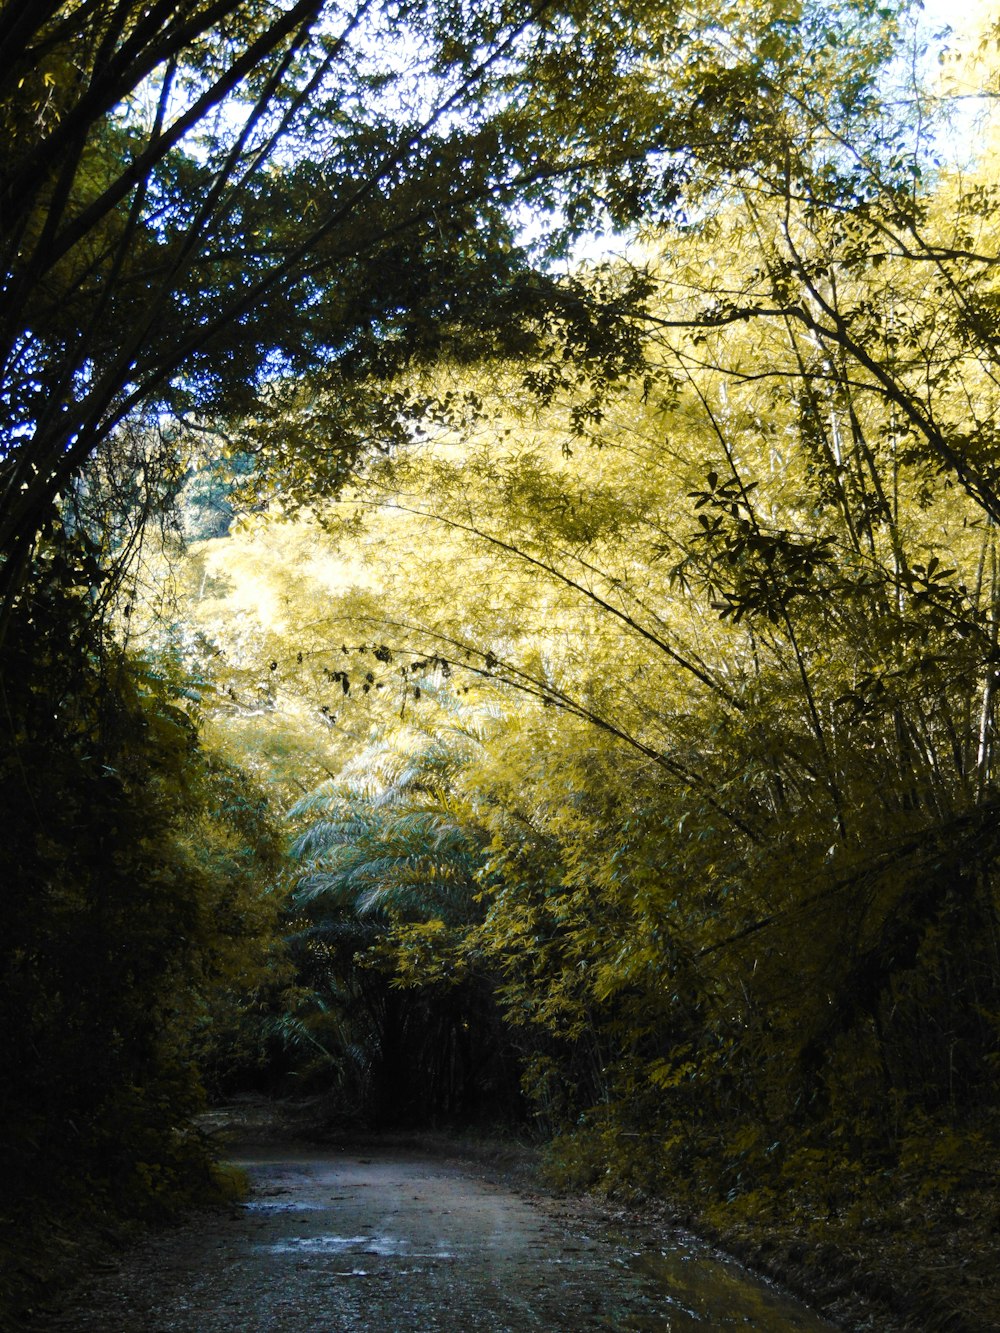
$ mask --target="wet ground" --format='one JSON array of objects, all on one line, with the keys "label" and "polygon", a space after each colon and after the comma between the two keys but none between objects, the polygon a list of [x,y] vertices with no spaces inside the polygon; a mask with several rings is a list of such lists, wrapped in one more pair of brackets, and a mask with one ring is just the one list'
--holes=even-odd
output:
[{"label": "wet ground", "polygon": [[155,1237],[102,1271],[48,1327],[105,1333],[518,1333],[541,1329],[700,1330],[758,1329],[770,1333],[816,1333],[833,1328],[803,1306],[682,1233],[666,1235],[647,1226],[616,1227],[572,1205],[482,1178],[474,1167],[399,1149],[319,1149],[269,1145],[234,1157],[250,1177],[252,1192],[246,1204],[193,1220],[177,1230]]}]

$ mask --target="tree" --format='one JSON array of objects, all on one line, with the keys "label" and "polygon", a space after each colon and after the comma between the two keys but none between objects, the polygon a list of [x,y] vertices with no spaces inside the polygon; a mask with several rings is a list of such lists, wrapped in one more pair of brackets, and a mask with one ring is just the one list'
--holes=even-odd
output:
[{"label": "tree", "polygon": [[235,990],[250,995],[273,972],[277,899],[264,893],[278,867],[280,842],[263,797],[245,777],[201,749],[182,680],[121,650],[91,613],[89,591],[100,582],[99,567],[86,539],[61,534],[46,541],[3,652],[0,805],[6,833],[2,853],[0,994],[5,1045],[15,1071],[0,1094],[0,1120],[6,1148],[5,1210],[0,1237],[5,1259],[0,1298],[5,1315],[24,1293],[45,1230],[53,1224],[105,1228],[123,1218],[164,1217],[183,1203],[214,1195],[210,1154],[190,1123],[204,1096],[196,1058],[215,1045],[213,1031]]},{"label": "tree", "polygon": [[[920,400],[952,429],[962,400],[988,425],[996,408],[985,341],[970,351],[955,307],[927,299],[927,253],[900,251],[868,270],[845,240],[855,222],[904,215],[889,187],[873,199],[822,195],[825,139],[820,135],[805,196],[743,183],[698,223],[647,237],[645,376],[594,406],[588,384],[558,370],[544,414],[509,361],[477,376],[450,362],[416,388],[455,407],[443,420],[425,416],[414,439],[296,532],[306,545],[326,527],[339,541],[321,601],[290,597],[272,661],[288,689],[299,662],[323,661],[329,690],[403,691],[413,669],[492,684],[504,708],[515,690],[548,705],[537,724],[507,741],[483,815],[506,849],[493,857],[484,917],[466,941],[504,975],[507,1013],[571,1044],[546,1054],[565,1083],[612,1142],[655,1124],[671,1146],[670,1167],[734,1195],[803,1184],[808,1162],[821,1160],[822,1188],[849,1198],[879,1157],[907,1160],[915,1138],[985,1112],[997,1035],[995,779],[992,756],[994,623],[993,534],[985,489],[948,470],[942,486],[930,436],[902,428],[901,404]],[[738,305],[737,295],[774,283],[778,246],[797,244],[801,281],[825,282],[866,358],[820,331],[803,338],[799,286],[774,304]],[[917,200],[929,228],[951,212],[953,183],[942,174]],[[884,329],[906,311],[905,355],[884,342]],[[850,1144],[838,1157],[820,1146],[835,1124]]]},{"label": "tree", "polygon": [[[309,0],[268,11],[240,0],[142,6],[127,0],[68,0],[4,8],[4,272],[0,335],[4,499],[0,519],[4,604],[15,596],[53,503],[102,442],[133,417],[258,418],[272,488],[336,487],[374,434],[402,440],[415,407],[406,398],[377,403],[356,387],[359,371],[382,376],[420,352],[536,349],[541,335],[557,330],[595,393],[633,362],[629,314],[645,289],[612,293],[606,302],[528,266],[515,243],[510,207],[519,198],[556,211],[555,251],[601,216],[620,226],[675,206],[682,189],[704,193],[766,148],[772,117],[831,83],[844,90],[842,119],[871,128],[873,115],[858,72],[887,54],[893,26],[866,4],[804,10],[797,23],[772,21],[770,6],[748,10],[704,0],[683,29],[642,3],[606,10],[566,4],[454,10],[446,4],[341,7]],[[326,385],[305,413],[297,381],[308,368]]]},{"label": "tree", "polygon": [[[433,8],[341,7],[308,0],[270,10],[238,0],[145,4],[68,2],[7,5],[4,11],[5,74],[0,94],[5,135],[3,170],[2,438],[4,495],[0,531],[6,605],[24,579],[36,535],[48,522],[53,503],[102,442],[133,416],[247,414],[266,381],[353,355],[374,321],[393,322],[407,281],[426,292],[434,261],[448,266],[457,226],[493,239],[506,232],[490,204],[491,172],[475,122],[450,130],[442,123],[468,105],[532,11],[492,29],[484,13],[471,20],[465,40],[481,42],[479,58],[454,56],[434,70],[446,16]],[[426,84],[415,94],[403,39],[389,36],[397,22],[420,44]],[[394,51],[392,71],[380,69],[375,50]],[[475,161],[475,178],[458,179],[458,162]]]},{"label": "tree", "polygon": [[516,1068],[502,1034],[490,977],[471,971],[459,948],[463,933],[481,914],[477,904],[477,877],[485,857],[485,840],[474,797],[462,777],[480,750],[489,721],[425,683],[429,699],[436,696],[438,727],[398,724],[360,752],[339,776],[300,801],[292,812],[302,829],[292,848],[301,869],[293,890],[291,946],[307,991],[288,1020],[293,1032],[306,1032],[312,1045],[326,1045],[328,1061],[339,1070],[343,1097],[344,1067],[356,1067],[359,1051],[365,1066],[353,1109],[379,1125],[493,1114],[516,1103]]},{"label": "tree", "polygon": [[[25,293],[11,348],[42,358],[10,398],[9,466],[28,480],[10,551],[29,555],[42,508],[97,441],[141,446],[100,460],[109,488],[149,442],[171,456],[169,412],[203,437],[209,468],[255,460],[242,491],[263,504],[279,495],[283,518],[198,544],[177,559],[186,612],[152,634],[201,677],[208,738],[273,773],[283,801],[330,778],[302,808],[307,866],[290,926],[303,986],[285,1027],[331,1055],[351,1088],[350,1047],[426,1056],[428,1097],[453,1102],[470,994],[499,1000],[548,1124],[583,1125],[603,1157],[645,1185],[671,1172],[717,1206],[856,1209],[889,1164],[910,1178],[920,1152],[971,1176],[978,1123],[995,1115],[989,1077],[998,1045],[995,708],[997,621],[993,194],[986,160],[964,178],[935,160],[923,119],[890,103],[885,62],[898,50],[897,16],[866,2],[785,10],[705,1],[684,28],[661,6],[466,13],[456,33],[448,7],[406,11],[425,73],[411,91],[432,110],[392,106],[408,70],[370,78],[368,10],[349,33],[310,19],[284,33],[210,137],[171,140],[167,129],[233,68],[214,43],[177,49],[177,73],[151,78],[160,100],[139,145],[166,147],[105,209]],[[63,163],[64,199],[39,187],[15,247],[14,275],[92,207],[84,190],[137,120],[101,114]],[[493,707],[498,720],[473,764],[432,706],[441,693]],[[557,271],[581,231],[600,223],[633,229],[624,261]],[[80,568],[70,576],[65,636],[85,652],[98,604]],[[550,232],[533,257],[515,245],[514,199],[549,209]],[[79,541],[86,541],[105,496],[96,467],[75,491]],[[151,330],[133,302],[170,291],[183,316]],[[113,309],[124,318],[102,344],[87,321]],[[174,848],[177,778],[157,827]],[[127,8],[80,4],[71,15],[103,23]],[[19,568],[11,556],[8,613],[20,625]],[[91,762],[73,741],[56,755],[74,774]],[[164,466],[154,489],[168,494],[184,469]],[[25,642],[50,652],[33,609]],[[138,637],[145,611],[135,598],[125,621]],[[264,24],[234,30],[249,53]],[[71,694],[87,700],[89,656]]]}]

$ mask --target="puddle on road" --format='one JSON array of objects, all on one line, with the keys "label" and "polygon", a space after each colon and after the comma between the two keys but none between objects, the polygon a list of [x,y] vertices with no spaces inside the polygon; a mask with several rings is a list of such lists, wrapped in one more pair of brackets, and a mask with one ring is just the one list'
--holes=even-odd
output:
[{"label": "puddle on road", "polygon": [[272,1253],[285,1253],[339,1251],[351,1248],[368,1247],[368,1238],[364,1236],[353,1236],[347,1237],[327,1235],[312,1237],[292,1237],[261,1247]]},{"label": "puddle on road", "polygon": [[644,1279],[645,1292],[668,1307],[663,1316],[634,1318],[620,1325],[625,1330],[669,1330],[673,1333],[696,1329],[755,1329],[767,1333],[830,1333],[833,1326],[796,1301],[740,1267],[736,1261],[724,1259],[678,1242],[675,1249],[656,1252],[634,1252],[623,1262],[628,1270]]},{"label": "puddle on road", "polygon": [[279,1254],[302,1253],[339,1253],[347,1250],[354,1249],[365,1255],[384,1257],[403,1257],[417,1259],[448,1260],[455,1257],[452,1252],[442,1247],[429,1251],[414,1251],[405,1239],[391,1236],[352,1236],[320,1235],[309,1237],[290,1237],[262,1247],[271,1253]]},{"label": "puddle on road", "polygon": [[[711,1254],[679,1238],[674,1249],[640,1252],[619,1237],[620,1252],[610,1272],[602,1271],[600,1246],[566,1246],[562,1256],[536,1256],[536,1275],[565,1267],[582,1274],[592,1269],[597,1285],[608,1299],[609,1327],[627,1333],[702,1333],[708,1330],[758,1330],[762,1333],[829,1333],[833,1327],[795,1300],[748,1273],[736,1262]],[[396,1269],[398,1276],[430,1274],[440,1262],[458,1257],[443,1246],[433,1251],[413,1250],[405,1238],[387,1235],[327,1235],[290,1237],[259,1247],[273,1254],[343,1257],[352,1266],[328,1275],[339,1278],[367,1278],[373,1273],[357,1264],[357,1257],[364,1256],[422,1262],[426,1265]]]},{"label": "puddle on road", "polygon": [[288,1201],[253,1200],[241,1205],[245,1211],[253,1213],[274,1213],[318,1211],[322,1206],[318,1204],[309,1202],[292,1200]]}]

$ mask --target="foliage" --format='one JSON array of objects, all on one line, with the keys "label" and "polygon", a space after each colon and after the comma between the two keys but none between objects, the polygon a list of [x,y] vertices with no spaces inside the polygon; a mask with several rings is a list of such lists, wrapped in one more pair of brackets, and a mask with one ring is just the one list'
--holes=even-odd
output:
[{"label": "foliage", "polygon": [[[929,145],[909,120],[885,133],[889,107],[863,98],[838,119],[818,87],[812,101],[790,97],[747,133],[748,154],[692,219],[648,229],[621,267],[574,274],[577,293],[643,277],[643,309],[633,311],[640,367],[605,385],[599,406],[558,350],[543,394],[509,358],[477,370],[455,356],[400,382],[412,402],[451,404],[415,417],[411,438],[330,503],[295,521],[243,532],[196,555],[253,596],[275,700],[296,697],[328,736],[332,771],[371,766],[366,719],[387,726],[393,710],[436,731],[426,680],[492,703],[498,720],[460,785],[481,854],[473,869],[475,911],[452,919],[432,894],[396,934],[396,977],[434,987],[451,968],[488,976],[521,1056],[524,1084],[544,1125],[572,1132],[559,1151],[591,1161],[585,1172],[646,1189],[679,1181],[711,1216],[861,1217],[868,1199],[943,1198],[975,1185],[977,1160],[995,1144],[994,1070],[1000,1045],[995,678],[997,599],[992,426],[996,411],[988,161],[963,175],[929,159]],[[401,827],[382,816],[342,827],[333,869],[373,903],[419,885],[401,874]],[[231,657],[239,592],[225,586],[192,604],[193,618]],[[318,846],[334,825],[317,820]]]},{"label": "foliage", "polygon": [[[481,915],[476,902],[477,873],[484,856],[483,835],[474,805],[462,793],[462,776],[482,744],[481,724],[463,713],[433,732],[400,725],[375,740],[337,777],[297,804],[292,815],[305,825],[292,850],[303,869],[292,892],[292,951],[305,987],[295,1017],[298,1027],[336,1070],[345,1110],[381,1125],[475,1118],[487,1109],[495,1117],[516,1104],[515,1066],[502,1035],[489,977],[474,973],[462,951],[464,929]],[[445,717],[457,711],[446,696],[440,699]]]},{"label": "foliage", "polygon": [[[5,794],[17,895],[7,905],[12,1021],[38,1071],[10,1094],[22,1165],[56,1150],[56,1112],[65,1110],[118,1206],[144,1207],[197,1097],[192,1051],[225,1083],[285,973],[244,967],[242,937],[266,936],[271,910],[250,889],[277,864],[265,811],[239,767],[267,780],[296,825],[298,869],[285,926],[298,975],[274,1027],[299,1055],[302,1079],[334,1087],[344,1115],[429,1120],[515,1099],[514,1070],[565,1172],[647,1189],[678,1181],[708,1217],[789,1215],[805,1228],[906,1198],[937,1207],[978,1184],[976,1160],[995,1148],[1000,1019],[996,708],[999,625],[994,144],[959,171],[935,137],[938,98],[902,59],[906,9],[869,3],[729,4],[516,7],[421,5],[335,15],[332,6],[193,5],[188,27],[167,4],[146,21],[125,1],[20,12],[18,86],[0,85],[8,164],[26,183],[6,246],[5,504],[0,519],[7,618]],[[565,266],[577,241],[601,227],[620,230],[622,256]],[[140,544],[146,516],[166,517],[179,493],[190,541]],[[98,628],[113,605],[120,631],[175,674],[142,668]],[[197,676],[207,758],[172,680]],[[517,201],[541,209],[539,243],[518,242]],[[38,545],[59,492],[68,530]],[[226,507],[219,528],[198,527],[205,502]],[[76,81],[45,76],[62,59]]]},{"label": "foliage", "polygon": [[46,542],[5,646],[0,683],[4,739],[0,789],[3,828],[2,976],[3,1028],[11,1070],[0,1101],[6,1163],[3,1241],[13,1298],[19,1278],[10,1253],[57,1216],[109,1223],[116,1217],[162,1217],[184,1200],[213,1193],[209,1153],[190,1123],[203,1098],[194,1054],[212,1044],[211,1029],[222,993],[239,993],[238,1006],[265,978],[276,907],[260,890],[277,865],[278,841],[263,800],[244,776],[202,752],[179,682],[153,664],[126,656],[108,637],[94,611],[101,573],[87,540],[56,530]]},{"label": "foliage", "polygon": [[[130,0],[87,4],[9,4],[2,19],[5,59],[0,101],[3,140],[2,455],[5,487],[0,529],[5,597],[15,594],[30,551],[59,494],[124,422],[250,415],[266,385],[308,367],[333,366],[357,349],[374,320],[388,325],[411,304],[399,287],[403,276],[422,298],[445,280],[448,268],[475,266],[475,253],[456,254],[453,230],[439,246],[426,221],[435,210],[495,244],[504,231],[485,198],[490,187],[457,180],[456,162],[477,148],[476,127],[449,132],[437,123],[472,100],[488,67],[443,69],[426,108],[418,107],[400,33],[404,26],[428,62],[440,40],[435,7],[346,7],[309,0],[275,8],[244,2],[142,5]],[[519,23],[492,28],[484,12],[479,35],[495,59]],[[372,53],[393,50],[389,70]]]},{"label": "foliage", "polygon": [[[783,143],[797,143],[804,117],[869,144],[880,128],[867,77],[891,52],[895,20],[869,3],[802,5],[794,23],[774,17],[773,6],[699,0],[680,23],[644,0],[608,7],[561,3],[454,6],[434,0],[357,6],[310,0],[271,9],[246,0],[146,6],[130,0],[33,4],[18,0],[3,11],[3,294],[0,307],[0,459],[5,484],[0,514],[0,592],[5,606],[16,596],[36,535],[96,451],[123,429],[154,428],[171,418],[195,432],[223,427],[236,452],[253,452],[262,464],[249,489],[296,504],[336,490],[371,449],[406,440],[413,416],[436,405],[388,384],[401,369],[443,354],[467,362],[498,354],[535,360],[526,377],[543,399],[564,382],[583,390],[592,413],[608,387],[638,369],[635,323],[649,290],[641,274],[595,286],[535,263],[517,241],[517,206],[549,216],[543,253],[551,259],[598,222],[621,227],[688,207],[764,154],[773,166],[772,124],[784,116]],[[172,465],[184,445],[175,429],[160,441]],[[539,365],[554,338],[567,355]]]}]

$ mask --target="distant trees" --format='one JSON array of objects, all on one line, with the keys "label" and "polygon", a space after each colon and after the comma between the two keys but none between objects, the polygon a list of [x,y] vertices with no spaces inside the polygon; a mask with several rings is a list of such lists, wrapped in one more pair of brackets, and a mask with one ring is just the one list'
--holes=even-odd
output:
[{"label": "distant trees", "polygon": [[[495,1002],[489,975],[470,968],[460,949],[465,930],[481,917],[478,879],[486,858],[486,832],[461,778],[481,750],[484,719],[444,698],[434,710],[440,724],[431,733],[419,724],[388,726],[386,735],[361,751],[339,776],[297,804],[291,815],[304,829],[291,848],[297,871],[289,908],[292,927],[290,945],[304,987],[285,1023],[292,1038],[301,1033],[302,1054],[327,1084],[334,1078],[343,1088],[343,1113],[364,1116],[381,1125],[510,1114],[518,1099],[518,1069]],[[325,1049],[327,1070],[305,1043]]]}]

